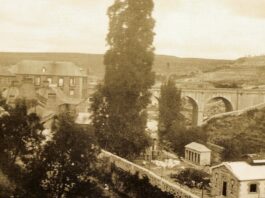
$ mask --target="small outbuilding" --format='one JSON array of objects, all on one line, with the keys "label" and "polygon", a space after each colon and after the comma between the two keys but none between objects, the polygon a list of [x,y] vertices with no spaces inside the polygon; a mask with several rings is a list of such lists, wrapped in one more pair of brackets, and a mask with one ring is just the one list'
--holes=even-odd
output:
[{"label": "small outbuilding", "polygon": [[210,165],[211,159],[211,150],[205,146],[205,145],[194,142],[191,143],[185,146],[185,160],[186,160],[194,164],[203,166],[208,165]]},{"label": "small outbuilding", "polygon": [[261,164],[250,164],[244,161],[240,161],[236,162],[224,162],[218,165],[211,168],[211,176],[212,174],[211,183],[212,184],[211,193],[212,197],[217,197],[240,198],[260,198],[265,197],[265,165]]}]

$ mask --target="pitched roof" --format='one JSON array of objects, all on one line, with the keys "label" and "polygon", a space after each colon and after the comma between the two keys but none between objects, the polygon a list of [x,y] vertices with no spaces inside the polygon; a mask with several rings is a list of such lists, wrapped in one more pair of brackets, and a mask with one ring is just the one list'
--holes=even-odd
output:
[{"label": "pitched roof", "polygon": [[83,73],[82,68],[81,68],[71,62],[45,61],[27,60],[23,60],[10,68],[10,72],[14,73],[15,74],[19,74],[40,75],[49,75],[68,76],[87,76]]},{"label": "pitched roof", "polygon": [[0,76],[16,76],[5,67],[0,67]]},{"label": "pitched roof", "polygon": [[82,99],[80,98],[72,98],[65,94],[60,88],[56,87],[44,87],[37,90],[37,94],[47,99],[48,99],[48,95],[51,93],[54,93],[56,96],[56,105],[68,104],[77,105],[82,102]]},{"label": "pitched roof", "polygon": [[202,144],[196,143],[197,142],[193,142],[188,144],[184,147],[187,148],[191,149],[201,152],[210,152],[211,150],[207,148],[207,147]]},{"label": "pitched roof", "polygon": [[254,161],[255,160],[265,160],[265,153],[255,153],[251,154],[246,154],[246,156],[250,158]]},{"label": "pitched roof", "polygon": [[240,162],[225,162],[217,166],[213,167],[213,169],[221,166],[225,166],[228,170],[230,170],[233,175],[239,180],[241,181],[258,180],[265,180],[265,165],[251,165],[246,162],[242,161],[238,161]]}]

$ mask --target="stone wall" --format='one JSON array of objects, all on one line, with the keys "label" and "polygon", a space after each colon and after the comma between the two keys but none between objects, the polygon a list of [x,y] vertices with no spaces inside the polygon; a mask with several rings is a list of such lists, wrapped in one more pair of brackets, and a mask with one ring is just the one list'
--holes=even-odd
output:
[{"label": "stone wall", "polygon": [[223,160],[223,153],[225,149],[225,148],[215,144],[208,142],[207,143],[207,147],[212,151],[211,154],[211,164],[213,165],[221,163]]},{"label": "stone wall", "polygon": [[225,181],[227,185],[227,191],[226,189],[227,197],[232,198],[238,198],[240,186],[240,184],[236,177],[231,174],[230,171],[228,171],[226,167],[222,166],[215,168],[212,171],[211,185],[212,184],[211,190],[211,194],[213,197],[217,197],[222,196],[223,184]]},{"label": "stone wall", "polygon": [[200,197],[196,195],[191,192],[186,188],[185,189],[179,185],[172,183],[165,179],[157,175],[151,171],[138,165],[131,162],[125,159],[106,151],[102,150],[102,152],[100,156],[102,158],[107,158],[109,162],[109,163],[113,163],[118,167],[127,172],[134,174],[138,171],[139,177],[147,176],[149,178],[149,182],[153,185],[158,187],[159,188],[163,191],[169,192],[177,197],[186,198],[198,198]]}]

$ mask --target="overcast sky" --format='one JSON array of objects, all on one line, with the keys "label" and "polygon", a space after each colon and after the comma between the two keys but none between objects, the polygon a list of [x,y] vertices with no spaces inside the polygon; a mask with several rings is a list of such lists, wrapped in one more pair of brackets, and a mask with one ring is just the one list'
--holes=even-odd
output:
[{"label": "overcast sky", "polygon": [[[224,58],[231,59],[247,55],[256,55],[265,54],[265,0],[154,0],[155,4],[154,17],[156,21],[156,26],[155,30],[156,34],[155,41],[156,53],[184,57]],[[0,0],[0,51],[67,52],[104,53],[107,48],[105,40],[108,28],[108,19],[106,15],[107,7],[113,3],[113,0]]]}]

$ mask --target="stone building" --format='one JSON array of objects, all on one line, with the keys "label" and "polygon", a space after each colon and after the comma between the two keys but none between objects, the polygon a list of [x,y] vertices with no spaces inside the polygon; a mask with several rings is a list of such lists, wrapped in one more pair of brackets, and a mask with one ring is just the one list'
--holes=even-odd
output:
[{"label": "stone building", "polygon": [[186,160],[196,165],[200,165],[202,166],[206,165],[210,165],[211,161],[211,150],[209,149],[205,146],[201,144],[194,142],[191,143],[185,146],[185,160]]},{"label": "stone building", "polygon": [[[19,83],[23,81],[23,79],[27,78],[31,78],[34,85],[36,89],[42,87],[44,82],[48,81],[50,86],[58,87],[67,95],[73,98],[83,98],[87,97],[87,90],[88,78],[86,72],[72,62],[37,61],[29,60],[24,60],[14,65],[9,68],[9,73],[12,74]],[[0,79],[4,79],[0,75]]]},{"label": "stone building", "polygon": [[252,164],[242,161],[238,162],[225,162],[219,165],[212,167],[212,179],[211,177],[212,190],[211,191],[212,197],[221,198],[227,197],[230,198],[261,198],[265,197],[265,165]]}]

